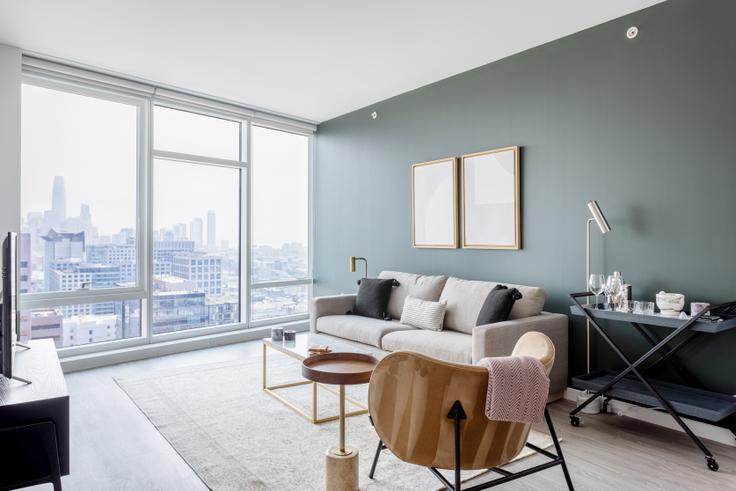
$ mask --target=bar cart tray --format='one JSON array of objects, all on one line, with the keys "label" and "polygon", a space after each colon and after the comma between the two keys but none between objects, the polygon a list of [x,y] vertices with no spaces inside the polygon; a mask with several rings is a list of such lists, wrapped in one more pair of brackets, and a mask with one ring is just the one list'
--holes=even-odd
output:
[{"label": "bar cart tray", "polygon": [[[660,314],[646,315],[602,309],[596,309],[590,304],[583,305],[587,314],[596,319],[603,319],[642,324],[667,328],[676,329],[686,321],[677,317],[665,316]],[[725,319],[720,322],[714,322],[699,320],[689,329],[691,331],[709,333],[713,334],[727,331],[736,327],[736,318]],[[582,308],[577,305],[572,305],[570,308],[571,314],[577,316],[584,316]]]},{"label": "bar cart tray", "polygon": [[[648,379],[654,386],[672,405],[678,414],[712,422],[718,422],[736,413],[736,397],[714,392],[656,380]],[[656,398],[634,374],[625,377],[605,393],[612,398],[648,407],[663,409]],[[573,387],[580,389],[587,389],[594,392],[603,387],[616,376],[618,372],[603,370],[571,378]]]}]

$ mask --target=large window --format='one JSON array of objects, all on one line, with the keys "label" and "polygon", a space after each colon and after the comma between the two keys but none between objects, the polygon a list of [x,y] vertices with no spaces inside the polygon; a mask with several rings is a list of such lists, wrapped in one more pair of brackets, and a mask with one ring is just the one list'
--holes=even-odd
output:
[{"label": "large window", "polygon": [[50,338],[68,354],[148,343],[306,318],[311,291],[309,190],[311,131],[252,121],[254,113],[190,96],[159,98],[152,88],[121,84],[119,90],[110,76],[97,83],[69,76],[41,75],[33,68],[23,86],[20,267],[22,340]]},{"label": "large window", "polygon": [[[83,288],[108,288],[136,280],[136,197],[138,108],[133,105],[30,85],[23,85],[22,139],[23,173],[21,196],[21,208],[24,231],[29,234],[28,250],[23,251],[30,265],[30,288],[32,292],[68,291]],[[105,261],[107,267],[93,268],[92,264],[101,264],[97,257],[115,255],[116,261]]]},{"label": "large window", "polygon": [[303,314],[307,312],[309,291],[309,137],[262,127],[254,126],[252,130],[253,179],[252,196],[252,239],[251,262],[253,289],[251,296],[251,319],[255,321]]},{"label": "large window", "polygon": [[153,273],[152,330],[155,335],[201,328],[235,324],[241,322],[241,284],[240,280],[241,246],[241,224],[248,214],[241,213],[241,190],[244,186],[246,169],[242,150],[243,122],[222,119],[156,105],[154,109],[153,212]]},{"label": "large window", "polygon": [[[139,272],[138,229],[138,187],[140,120],[142,101],[87,91],[83,94],[43,86],[24,84],[22,88],[22,131],[21,230],[20,255],[22,283],[21,293],[39,294],[41,308],[26,310],[21,317],[21,339],[52,337],[59,347],[140,336],[140,298],[142,294]],[[85,304],[68,305],[69,297],[88,291],[84,298]],[[108,291],[117,291],[118,296],[105,303],[93,302]],[[80,324],[93,334],[77,337]],[[122,311],[134,311],[135,321]]]}]

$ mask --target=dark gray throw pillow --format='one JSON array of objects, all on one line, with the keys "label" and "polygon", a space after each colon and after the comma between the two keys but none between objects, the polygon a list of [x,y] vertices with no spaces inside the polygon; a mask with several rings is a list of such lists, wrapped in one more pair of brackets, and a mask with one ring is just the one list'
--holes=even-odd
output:
[{"label": "dark gray throw pillow", "polygon": [[381,319],[385,319],[387,316],[386,312],[392,288],[395,281],[394,279],[380,279],[364,278],[360,280],[355,305],[351,313],[357,315]]},{"label": "dark gray throw pillow", "polygon": [[476,326],[504,321],[508,320],[511,311],[515,301],[522,298],[522,294],[515,288],[510,289],[504,285],[496,285],[489,293],[480,311],[476,322]]}]

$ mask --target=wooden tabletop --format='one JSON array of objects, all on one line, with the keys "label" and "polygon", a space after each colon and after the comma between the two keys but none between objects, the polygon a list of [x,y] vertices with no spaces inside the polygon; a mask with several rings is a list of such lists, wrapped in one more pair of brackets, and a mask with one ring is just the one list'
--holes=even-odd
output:
[{"label": "wooden tabletop", "polygon": [[69,398],[68,392],[53,340],[49,339],[33,340],[28,343],[31,349],[16,347],[14,358],[13,374],[33,382],[29,385],[0,376],[0,407],[58,398]]},{"label": "wooden tabletop", "polygon": [[378,360],[371,355],[360,353],[328,353],[309,357],[302,361],[302,377],[315,382],[338,385],[351,385],[368,383]]}]

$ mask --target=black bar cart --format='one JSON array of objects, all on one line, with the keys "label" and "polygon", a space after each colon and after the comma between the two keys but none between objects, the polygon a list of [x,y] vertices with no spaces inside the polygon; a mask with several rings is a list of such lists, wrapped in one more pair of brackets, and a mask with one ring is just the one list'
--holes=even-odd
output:
[{"label": "black bar cart", "polygon": [[[580,299],[594,296],[591,292],[570,293],[572,315],[585,317],[627,367],[619,373],[608,370],[596,371],[572,378],[572,386],[594,392],[588,399],[570,412],[570,423],[576,427],[580,424],[579,412],[597,398],[603,396],[606,403],[612,399],[665,411],[672,417],[704,455],[708,469],[717,471],[719,466],[713,455],[704,444],[692,431],[682,417],[718,424],[728,427],[736,436],[736,397],[702,389],[677,356],[678,351],[704,333],[714,335],[736,328],[736,301],[711,306],[686,319],[656,315],[644,315],[599,308],[593,305],[581,303]],[[651,345],[651,349],[633,362],[599,324],[600,320],[627,322]],[[644,374],[664,361],[670,362],[689,385],[681,385],[651,379]],[[672,329],[671,333],[660,340],[649,327],[654,326]],[[706,311],[710,311],[710,316],[720,318],[717,322],[703,320]]]}]

